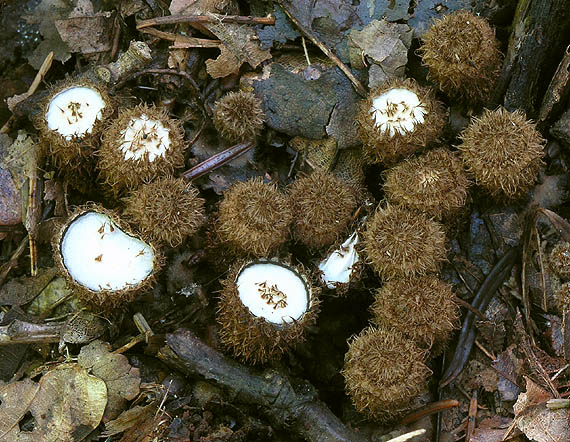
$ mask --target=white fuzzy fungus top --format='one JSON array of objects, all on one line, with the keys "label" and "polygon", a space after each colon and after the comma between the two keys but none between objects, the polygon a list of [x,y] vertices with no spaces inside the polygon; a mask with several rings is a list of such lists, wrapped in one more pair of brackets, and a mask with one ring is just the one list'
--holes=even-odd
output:
[{"label": "white fuzzy fungus top", "polygon": [[335,250],[318,265],[321,272],[321,278],[329,289],[335,289],[337,283],[349,283],[354,266],[360,259],[355,247],[359,240],[357,232],[354,232],[339,248]]},{"label": "white fuzzy fungus top", "polygon": [[137,118],[131,119],[127,128],[121,131],[123,138],[120,148],[124,154],[125,160],[139,160],[146,157],[149,162],[153,162],[156,158],[164,156],[170,145],[169,129],[164,126],[161,121],[150,119],[144,114]]},{"label": "white fuzzy fungus top", "polygon": [[107,215],[95,212],[87,212],[74,219],[64,233],[60,247],[63,264],[72,278],[78,283],[93,291],[110,290],[124,290],[143,281],[154,271],[154,254],[152,248],[144,242],[125,233],[118,228]]},{"label": "white fuzzy fungus top", "polygon": [[81,86],[67,88],[54,96],[49,103],[47,112],[45,118],[49,129],[57,132],[67,140],[71,140],[74,137],[79,137],[91,133],[97,120],[101,120],[102,116],[102,111],[105,107],[105,102],[100,93],[95,89]]},{"label": "white fuzzy fungus top", "polygon": [[285,266],[268,262],[260,262],[246,266],[239,275],[236,281],[238,293],[241,301],[250,311],[254,316],[262,317],[269,322],[276,324],[289,323],[300,319],[309,307],[308,291],[305,282],[297,272]]},{"label": "white fuzzy fungus top", "polygon": [[427,111],[424,105],[420,100],[416,93],[410,90],[401,88],[396,88],[388,91],[373,99],[372,106],[370,112],[375,123],[375,127],[379,128],[381,132],[388,133],[391,138],[397,133],[403,135],[407,132],[413,132],[417,124],[422,124]]}]

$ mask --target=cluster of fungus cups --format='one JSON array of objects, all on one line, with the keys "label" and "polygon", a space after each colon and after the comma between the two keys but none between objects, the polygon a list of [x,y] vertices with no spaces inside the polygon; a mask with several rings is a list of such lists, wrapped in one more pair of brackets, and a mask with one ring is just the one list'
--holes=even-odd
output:
[{"label": "cluster of fungus cups", "polygon": [[544,155],[544,146],[545,142],[533,123],[527,120],[525,114],[519,110],[510,112],[501,107],[495,110],[485,110],[480,117],[474,117],[469,125],[460,136],[462,143],[458,146],[467,169],[473,176],[477,184],[492,196],[498,199],[515,199],[525,195],[535,183]]},{"label": "cluster of fungus cups", "polygon": [[357,117],[358,133],[369,161],[377,163],[392,164],[426,147],[437,139],[445,124],[446,114],[443,104],[436,100],[432,91],[428,88],[420,86],[412,79],[391,79],[381,86],[371,91],[367,99],[363,101]]},{"label": "cluster of fungus cups", "polygon": [[501,54],[499,50],[499,43],[492,28],[484,18],[479,17],[468,11],[456,11],[440,19],[436,19],[422,38],[422,45],[420,49],[423,63],[428,67],[429,77],[435,81],[443,92],[452,97],[471,104],[478,104],[485,103],[489,98],[499,75],[501,63]]},{"label": "cluster of fungus cups", "polygon": [[95,167],[94,153],[98,145],[100,135],[109,118],[114,112],[114,102],[104,89],[93,83],[85,80],[65,80],[54,85],[41,105],[42,111],[38,113],[34,122],[40,133],[41,140],[47,149],[55,168],[63,178],[68,180],[76,187],[83,189],[82,182],[88,180]]},{"label": "cluster of fungus cups", "polygon": [[312,287],[304,271],[281,261],[259,259],[252,261],[241,261],[233,266],[226,280],[222,282],[223,288],[218,306],[217,319],[220,325],[219,334],[220,342],[237,357],[246,362],[254,364],[260,364],[277,359],[285,352],[303,340],[307,327],[314,324],[319,307],[318,288]]},{"label": "cluster of fungus cups", "polygon": [[184,163],[184,133],[181,123],[177,120],[169,118],[165,110],[142,105],[133,108],[119,110],[118,118],[107,127],[103,137],[102,144],[98,152],[100,177],[113,191],[116,196],[126,189],[134,189],[144,182],[148,182],[157,177],[173,173],[176,168],[183,167]]},{"label": "cluster of fungus cups", "polygon": [[129,302],[138,294],[151,287],[162,265],[162,257],[152,244],[144,240],[129,230],[114,213],[99,206],[83,206],[73,212],[54,237],[53,246],[55,254],[55,260],[61,273],[76,291],[82,299],[94,307],[108,312]]}]

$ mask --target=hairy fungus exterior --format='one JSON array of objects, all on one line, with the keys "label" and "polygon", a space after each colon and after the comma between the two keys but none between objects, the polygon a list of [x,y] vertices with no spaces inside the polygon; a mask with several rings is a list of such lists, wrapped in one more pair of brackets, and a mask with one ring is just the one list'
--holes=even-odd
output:
[{"label": "hairy fungus exterior", "polygon": [[36,117],[34,122],[40,133],[41,139],[54,166],[60,175],[76,187],[83,191],[82,181],[89,178],[95,168],[94,153],[103,127],[114,111],[114,102],[104,89],[94,83],[84,80],[65,80],[53,85],[45,100],[41,103],[41,110]]},{"label": "hairy fungus exterior", "polygon": [[345,363],[342,373],[345,379],[347,391],[358,411],[366,413],[373,418],[382,421],[388,421],[401,415],[407,411],[410,401],[426,388],[426,381],[431,373],[425,362],[426,352],[415,345],[415,343],[394,330],[386,330],[381,328],[369,327],[349,341],[349,349],[345,357]]},{"label": "hairy fungus exterior", "polygon": [[406,160],[386,171],[385,176],[384,190],[387,198],[390,202],[423,212],[439,220],[452,216],[465,206],[468,199],[469,181],[461,159],[454,153],[444,148],[439,148],[428,152],[419,157]]},{"label": "hairy fungus exterior", "polygon": [[501,54],[499,50],[499,43],[492,28],[484,18],[479,17],[468,11],[456,11],[440,19],[436,19],[423,37],[423,43],[420,49],[423,62],[429,69],[429,76],[438,83],[441,90],[450,96],[474,104],[485,103],[489,99],[499,74],[501,65]]},{"label": "hairy fungus exterior", "polygon": [[110,311],[131,301],[138,294],[151,287],[162,265],[162,257],[153,246],[132,233],[115,214],[99,206],[94,205],[77,208],[59,230],[53,241],[55,260],[61,273],[83,300],[103,310]]},{"label": "hairy fungus exterior", "polygon": [[254,364],[263,363],[280,358],[286,351],[303,340],[306,328],[315,323],[319,305],[317,288],[313,288],[302,270],[277,261],[257,260],[246,263],[242,262],[233,266],[226,280],[222,282],[223,288],[218,306],[217,320],[220,325],[219,336],[221,343],[237,357],[246,362]]},{"label": "hairy fungus exterior", "polygon": [[104,134],[102,144],[98,153],[99,161],[100,176],[106,184],[110,186],[116,195],[124,189],[133,189],[142,183],[150,181],[158,176],[172,174],[175,169],[184,166],[184,133],[181,123],[177,120],[168,118],[166,111],[157,108],[141,105],[134,108],[120,110],[118,118],[108,127]]},{"label": "hairy fungus exterior", "polygon": [[240,91],[238,92],[230,92],[215,103],[213,110],[213,118],[214,124],[219,133],[230,142],[241,142],[254,139],[262,130],[264,121],[264,115],[261,101],[251,92]]},{"label": "hairy fungus exterior", "polygon": [[468,171],[473,175],[477,184],[483,188],[494,197],[511,199],[519,197],[524,194],[533,186],[542,162],[544,141],[534,124],[527,120],[525,114],[519,110],[510,112],[501,107],[493,111],[485,110],[481,116],[473,119],[470,125],[465,129],[461,135],[462,144],[458,147]]},{"label": "hairy fungus exterior", "polygon": [[289,186],[289,194],[292,210],[295,215],[293,226],[293,235],[296,241],[309,247],[315,249],[327,247],[334,243],[346,230],[352,218],[352,214],[357,205],[355,190],[348,184],[340,180],[330,173],[316,172],[308,176],[299,178]]},{"label": "hairy fungus exterior", "polygon": [[368,220],[364,234],[364,247],[369,262],[374,270],[385,280],[407,277],[419,276],[438,271],[442,262],[446,257],[444,226],[422,213],[414,212],[402,207],[388,204],[383,208],[378,208],[372,217]]},{"label": "hairy fungus exterior", "polygon": [[181,178],[161,177],[150,183],[143,184],[124,199],[126,205],[123,213],[128,220],[135,224],[144,236],[157,243],[166,244],[172,247],[178,246],[188,237],[197,231],[204,221],[205,217],[204,208],[204,200],[199,197],[199,191],[193,186]]},{"label": "hairy fungus exterior", "polygon": [[381,86],[371,91],[367,99],[362,102],[357,118],[359,136],[363,144],[364,151],[370,162],[392,164],[407,156],[429,145],[438,137],[446,121],[446,113],[443,105],[435,99],[433,92],[429,88],[421,87],[413,79],[392,79]]},{"label": "hairy fungus exterior", "polygon": [[275,251],[288,240],[290,227],[293,215],[287,197],[273,184],[264,183],[261,177],[244,182],[234,184],[225,194],[219,206],[218,219],[215,229],[221,241],[226,243],[240,255],[249,254],[258,257],[265,257]]},{"label": "hairy fungus exterior", "polygon": [[385,329],[394,329],[411,339],[421,348],[430,348],[436,343],[440,348],[447,343],[454,329],[458,328],[459,318],[459,311],[451,285],[444,282],[434,275],[392,280],[385,283],[381,288],[376,291],[375,300],[371,307],[374,323]]},{"label": "hairy fungus exterior", "polygon": [[552,250],[550,254],[549,259],[550,267],[555,274],[562,279],[566,280],[570,279],[570,243],[565,242],[561,242],[556,245]]},{"label": "hairy fungus exterior", "polygon": [[567,316],[570,312],[570,282],[566,282],[559,287],[554,293],[554,302],[557,309],[560,314],[563,314],[565,311]]}]

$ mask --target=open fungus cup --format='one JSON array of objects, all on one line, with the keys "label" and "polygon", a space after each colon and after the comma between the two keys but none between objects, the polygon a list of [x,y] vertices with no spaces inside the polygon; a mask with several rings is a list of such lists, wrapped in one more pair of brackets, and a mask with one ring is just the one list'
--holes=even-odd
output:
[{"label": "open fungus cup", "polygon": [[232,351],[235,356],[247,362],[255,364],[262,363],[277,359],[290,348],[303,340],[306,329],[315,323],[319,308],[318,293],[320,289],[312,287],[305,273],[300,269],[278,261],[259,259],[247,263],[243,261],[234,265],[226,280],[222,282],[223,288],[218,306],[217,319],[220,326],[219,334],[220,340],[225,347]]},{"label": "open fungus cup", "polygon": [[153,246],[131,232],[115,214],[99,206],[94,205],[77,208],[70,216],[54,237],[53,246],[56,262],[60,272],[75,290],[81,299],[101,309],[108,311],[124,305],[133,300],[135,296],[152,287],[163,262],[162,256]]}]

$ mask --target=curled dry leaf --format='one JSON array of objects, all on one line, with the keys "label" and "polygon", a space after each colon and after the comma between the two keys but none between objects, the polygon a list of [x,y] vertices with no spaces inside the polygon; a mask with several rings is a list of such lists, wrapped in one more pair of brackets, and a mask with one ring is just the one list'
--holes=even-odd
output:
[{"label": "curled dry leaf", "polygon": [[546,404],[548,400],[552,398],[551,394],[540,387],[527,377],[526,379],[527,392],[520,394],[514,406],[515,418],[517,427],[530,439],[539,442],[560,442],[570,440],[570,409],[551,410],[547,408]]},{"label": "curled dry leaf", "polygon": [[107,387],[108,393],[108,400],[103,419],[105,423],[117,417],[121,412],[128,400],[132,400],[138,395],[140,383],[139,369],[131,366],[128,361],[127,357],[121,354],[114,354],[110,352],[110,344],[97,340],[82,348],[78,356],[78,364],[84,368],[88,369],[96,376],[104,381]]},{"label": "curled dry leaf", "polygon": [[[8,384],[0,388],[0,440],[9,441],[81,441],[93,431],[100,423],[107,403],[107,388],[102,380],[88,374],[86,370],[75,364],[63,364],[48,373],[37,383],[29,379]],[[32,432],[21,431],[19,425],[29,411],[35,422]]]}]

